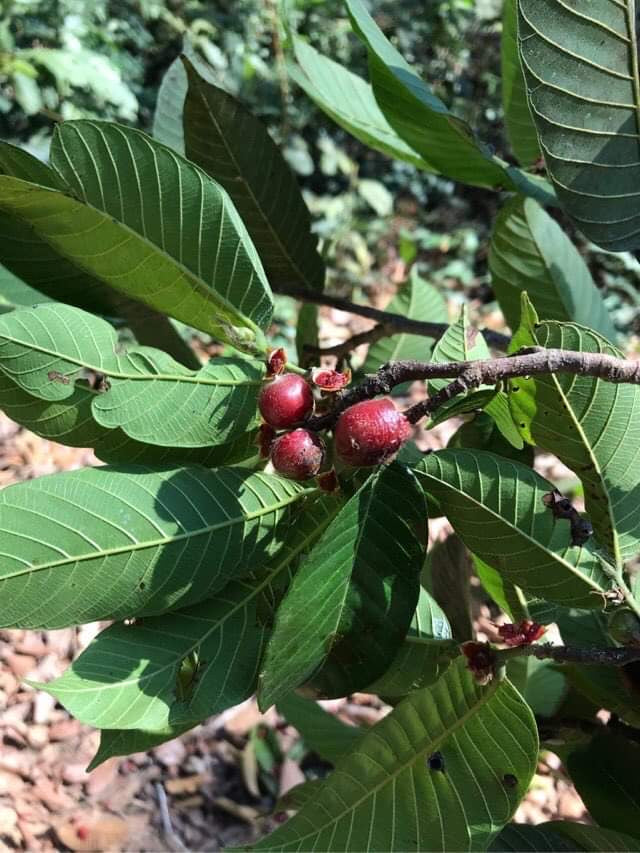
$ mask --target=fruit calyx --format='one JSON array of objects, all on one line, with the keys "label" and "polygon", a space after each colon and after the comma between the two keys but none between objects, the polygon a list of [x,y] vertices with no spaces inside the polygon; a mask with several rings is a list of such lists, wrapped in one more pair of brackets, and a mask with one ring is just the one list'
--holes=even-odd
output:
[{"label": "fruit calyx", "polygon": [[335,430],[335,445],[338,456],[346,464],[356,467],[369,467],[378,465],[388,460],[396,454],[402,445],[411,435],[411,425],[407,419],[389,398],[362,401],[350,407],[340,415]]},{"label": "fruit calyx", "polygon": [[311,373],[311,381],[324,392],[329,393],[334,393],[343,389],[350,383],[352,376],[351,370],[347,370],[343,372],[328,368],[324,368],[319,367],[313,369]]},{"label": "fruit calyx", "polygon": [[314,400],[311,388],[304,378],[299,375],[291,373],[278,375],[266,383],[261,392],[258,402],[259,409],[266,423],[277,429],[284,429],[303,422],[313,411]]},{"label": "fruit calyx", "polygon": [[271,446],[271,461],[276,471],[286,478],[300,481],[309,479],[317,475],[323,463],[325,452],[324,444],[318,435],[302,428],[298,428],[275,439]]}]

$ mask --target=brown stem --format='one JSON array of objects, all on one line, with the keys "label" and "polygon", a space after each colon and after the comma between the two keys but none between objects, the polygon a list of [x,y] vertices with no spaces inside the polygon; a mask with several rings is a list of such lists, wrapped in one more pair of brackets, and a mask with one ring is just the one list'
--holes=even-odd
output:
[{"label": "brown stem", "polygon": [[565,373],[593,376],[614,383],[640,384],[640,360],[632,361],[603,354],[554,349],[527,348],[512,356],[484,360],[440,363],[409,361],[392,362],[382,366],[375,374],[370,375],[358,386],[335,396],[333,411],[325,415],[311,419],[310,426],[315,430],[330,428],[340,412],[357,402],[390,392],[394,387],[408,381],[449,378],[455,380],[432,397],[415,405],[404,413],[413,424],[430,414],[443,404],[454,397],[483,384],[494,385],[503,380],[542,374]]},{"label": "brown stem", "polygon": [[[285,285],[279,285],[274,289],[279,293],[287,295],[305,302],[327,306],[372,319],[391,328],[394,333],[403,332],[438,339],[449,329],[448,324],[414,320],[395,313],[389,312],[366,305],[358,305],[340,297],[314,292],[301,288]],[[510,341],[509,337],[500,333],[486,329],[481,331],[489,345],[501,350],[506,350]],[[324,350],[320,354],[327,354]]]},{"label": "brown stem", "polygon": [[516,657],[523,657],[532,656],[538,659],[550,659],[557,663],[574,663],[590,665],[605,665],[621,667],[634,662],[640,660],[640,647],[589,647],[555,646],[551,644],[541,644],[537,645],[525,645],[508,649],[496,650],[496,663],[503,664]]},{"label": "brown stem", "polygon": [[328,347],[322,348],[309,345],[305,345],[305,352],[316,358],[324,356],[335,356],[340,360],[344,358],[347,354],[359,346],[365,344],[371,345],[381,339],[392,335],[397,334],[397,330],[387,324],[380,323],[367,331],[354,335],[345,341],[341,343]]}]

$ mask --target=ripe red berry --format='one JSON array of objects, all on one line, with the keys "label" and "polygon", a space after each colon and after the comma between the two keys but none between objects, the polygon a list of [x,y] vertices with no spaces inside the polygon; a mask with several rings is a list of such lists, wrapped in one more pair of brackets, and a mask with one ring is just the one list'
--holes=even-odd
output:
[{"label": "ripe red berry", "polygon": [[394,455],[411,434],[411,426],[403,414],[397,410],[393,402],[389,398],[359,402],[346,410],[339,417],[335,431],[335,441],[337,454],[343,462],[355,467],[365,467],[378,465]]},{"label": "ripe red berry", "polygon": [[265,385],[259,397],[259,409],[266,422],[277,429],[288,428],[303,421],[311,414],[313,407],[313,395],[309,385],[300,375],[288,373],[276,377]]},{"label": "ripe red berry", "polygon": [[304,429],[300,428],[281,436],[274,441],[271,450],[271,460],[276,471],[288,479],[299,480],[306,480],[318,474],[324,458],[324,445],[322,441],[316,434]]}]

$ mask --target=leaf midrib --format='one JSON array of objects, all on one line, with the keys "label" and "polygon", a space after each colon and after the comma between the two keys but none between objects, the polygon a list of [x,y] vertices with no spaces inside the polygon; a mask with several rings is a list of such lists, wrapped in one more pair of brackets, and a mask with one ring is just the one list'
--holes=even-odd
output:
[{"label": "leaf midrib", "polygon": [[[56,694],[87,693],[125,687],[136,684],[141,685],[172,668],[181,660],[200,646],[233,615],[244,607],[275,579],[274,578],[287,568],[290,564],[308,545],[318,534],[316,528],[305,537],[304,541],[290,551],[282,561],[256,586],[252,587],[248,595],[240,600],[219,619],[197,640],[185,651],[180,653],[173,661],[155,669],[147,675],[122,681],[112,684],[101,684],[99,688],[56,688]],[[333,517],[328,515],[323,527],[327,527]]]},{"label": "leaf midrib", "polygon": [[630,42],[630,46],[632,70],[632,82],[635,100],[635,108],[636,128],[639,136],[640,134],[640,77],[638,55],[638,48],[636,32],[636,5],[635,0],[627,0],[625,11]]},{"label": "leaf midrib", "polygon": [[[368,478],[359,491],[340,511],[332,521],[340,518],[340,513],[346,511],[358,495],[366,489],[368,493],[364,512],[359,513],[359,523],[358,532],[352,553],[357,556],[365,531],[365,524],[372,502],[376,483],[380,475],[380,471]],[[339,627],[353,574],[353,570],[345,577],[341,577],[335,580],[343,585],[343,593],[330,614],[331,621],[335,623],[330,646],[324,649],[322,661],[314,663],[315,668],[328,659],[336,641],[335,633]],[[307,631],[306,642],[297,637],[291,639],[278,651],[281,658],[293,643],[295,647],[288,660],[295,660],[301,651],[308,661],[308,654],[304,649],[310,645],[313,653],[313,647],[317,645],[317,637],[313,637],[311,631]],[[266,691],[269,700],[272,704],[284,694],[281,688],[274,691]],[[325,630],[325,636],[329,633]]]},{"label": "leaf midrib", "polygon": [[526,540],[532,544],[535,548],[552,557],[555,562],[566,568],[579,579],[589,585],[599,593],[605,592],[602,588],[584,574],[578,571],[576,567],[567,562],[555,552],[547,549],[537,540],[533,538],[521,528],[507,521],[504,516],[500,515],[493,509],[467,493],[447,482],[419,469],[415,469],[415,473],[420,476],[434,480],[445,488],[450,489],[472,503],[479,508],[488,512],[497,520],[518,533]]},{"label": "leaf midrib", "polygon": [[[186,531],[182,533],[143,542],[138,542],[56,560],[37,565],[32,565],[8,574],[0,576],[0,585],[5,581],[40,571],[78,563],[94,559],[100,559],[161,546],[211,533],[218,530],[270,514],[289,505],[304,496],[316,493],[315,487],[296,492],[286,498],[259,510],[236,517],[229,518],[222,522],[210,525],[194,531]],[[26,509],[5,502],[4,506],[16,510]]]},{"label": "leaf midrib", "polygon": [[[121,372],[104,365],[96,365],[72,356],[64,354],[32,342],[26,342],[14,336],[6,334],[0,332],[0,339],[55,358],[76,365],[80,368],[88,370],[110,377],[124,380],[139,381],[168,381],[227,387],[238,386],[261,386],[263,383],[262,379],[250,380],[219,380],[199,377],[199,373],[209,365],[204,364],[202,369],[193,375],[183,374],[129,373]],[[0,369],[11,381],[18,381],[13,374],[3,369],[0,364]]]},{"label": "leaf midrib", "polygon": [[[592,445],[585,432],[580,421],[576,416],[574,410],[556,375],[551,374],[551,378],[558,394],[581,440],[600,482],[603,494],[607,496],[606,505],[612,534],[613,548],[613,555],[616,566],[620,567],[623,563],[620,549],[619,536],[617,530],[616,520],[613,513],[610,495],[602,469],[599,462],[592,449]],[[547,320],[547,325],[562,329],[562,324]],[[537,343],[540,342],[534,329],[532,335]]]},{"label": "leaf midrib", "polygon": [[[338,814],[332,816],[332,820],[325,824],[320,828],[301,836],[297,836],[295,841],[302,843],[308,838],[314,837],[318,832],[339,821],[346,815],[355,810],[371,796],[376,794],[406,770],[416,763],[427,751],[431,753],[437,751],[440,746],[478,712],[480,708],[488,702],[502,682],[495,677],[489,687],[478,697],[478,701],[461,716],[457,718],[455,724],[445,730],[441,735],[426,743],[423,747],[412,752],[410,759],[402,763],[392,772],[386,775],[380,783],[367,789],[366,793],[355,802]],[[334,775],[341,772],[348,776],[353,776],[350,772],[342,769],[342,764],[348,762],[350,757],[360,752],[366,755],[363,743],[367,735],[358,743],[358,749],[339,762],[334,769]],[[428,691],[429,687],[422,689]]]},{"label": "leaf midrib", "polygon": [[607,498],[607,513],[609,520],[611,529],[613,546],[613,555],[616,566],[620,567],[622,563],[620,548],[619,538],[616,527],[616,521],[613,515],[610,495],[606,483],[600,464],[592,449],[591,443],[588,439],[580,422],[576,416],[573,409],[556,376],[552,374],[552,379],[558,393],[571,420],[574,425],[584,447],[598,477],[603,492]]}]

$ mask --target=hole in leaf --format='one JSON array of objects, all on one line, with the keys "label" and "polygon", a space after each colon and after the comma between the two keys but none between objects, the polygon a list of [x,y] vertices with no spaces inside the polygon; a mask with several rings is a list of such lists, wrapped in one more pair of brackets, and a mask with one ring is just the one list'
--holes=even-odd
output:
[{"label": "hole in leaf", "polygon": [[445,764],[443,756],[440,752],[434,752],[427,760],[428,765],[431,770],[444,772],[445,768]]}]

